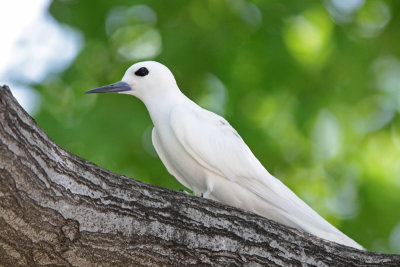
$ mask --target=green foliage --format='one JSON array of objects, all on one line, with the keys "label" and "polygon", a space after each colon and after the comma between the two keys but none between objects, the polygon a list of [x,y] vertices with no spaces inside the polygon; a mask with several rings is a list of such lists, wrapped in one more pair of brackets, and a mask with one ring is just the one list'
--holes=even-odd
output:
[{"label": "green foliage", "polygon": [[249,1],[245,0],[141,1],[65,1],[57,0],[50,7],[50,12],[59,23],[66,24],[82,32],[85,39],[84,47],[72,64],[64,73],[50,77],[36,87],[43,96],[41,110],[36,117],[37,121],[60,146],[107,169],[153,184],[174,189],[183,188],[166,170],[156,155],[151,143],[152,123],[143,104],[138,100],[125,95],[83,95],[85,91],[103,85],[119,81],[128,67],[137,61],[151,59],[162,62],[172,70],[182,91],[201,105],[225,116],[237,130],[267,169],[280,179],[329,221],[370,250],[400,253],[400,32],[399,1],[371,0],[350,9],[342,10],[333,4],[347,1]]}]

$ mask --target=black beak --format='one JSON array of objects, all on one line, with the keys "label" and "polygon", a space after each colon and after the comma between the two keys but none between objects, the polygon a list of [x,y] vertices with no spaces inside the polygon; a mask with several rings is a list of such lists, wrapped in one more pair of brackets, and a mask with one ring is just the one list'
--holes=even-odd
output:
[{"label": "black beak", "polygon": [[130,86],[127,83],[123,82],[118,82],[116,83],[115,83],[101,87],[87,91],[86,94],[93,93],[115,93],[119,92],[128,91],[132,90]]}]

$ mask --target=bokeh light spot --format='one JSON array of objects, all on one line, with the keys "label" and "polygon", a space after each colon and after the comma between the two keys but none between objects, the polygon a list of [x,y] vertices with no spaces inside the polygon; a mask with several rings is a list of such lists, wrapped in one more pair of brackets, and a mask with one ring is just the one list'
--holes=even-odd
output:
[{"label": "bokeh light spot", "polygon": [[357,133],[364,134],[381,129],[383,127],[389,123],[393,119],[394,113],[394,109],[395,107],[392,100],[383,96],[377,95],[362,100],[358,103],[354,105],[353,111],[357,116],[354,120],[352,125],[352,129]]},{"label": "bokeh light spot", "polygon": [[155,25],[157,21],[157,16],[155,12],[151,8],[146,5],[135,5],[128,8],[120,6],[114,8],[110,10],[107,16],[106,23],[106,34],[111,35],[118,29],[129,25],[140,24],[144,24]]},{"label": "bokeh light spot", "polygon": [[380,131],[368,136],[367,140],[361,149],[363,152],[361,157],[365,172],[369,178],[373,179],[377,179],[379,182],[383,182],[400,187],[400,166],[399,162],[400,156],[400,149],[396,146],[391,137],[390,133]]},{"label": "bokeh light spot", "polygon": [[372,68],[375,75],[376,86],[380,89],[398,96],[400,93],[400,60],[392,56],[385,56],[380,58],[379,58],[373,63]]},{"label": "bokeh light spot", "polygon": [[378,36],[383,28],[384,28],[389,21],[391,16],[389,8],[385,2],[378,0],[371,0],[366,2],[356,15],[357,19],[356,20],[358,27],[359,34],[363,37],[369,38]]},{"label": "bokeh light spot", "polygon": [[393,229],[389,239],[389,243],[390,249],[394,252],[396,251],[400,251],[400,221]]},{"label": "bokeh light spot", "polygon": [[260,10],[257,6],[257,5],[249,1],[243,0],[227,0],[228,5],[235,11],[235,13],[239,15],[243,21],[251,27],[256,28],[260,26],[262,21],[262,14]]},{"label": "bokeh light spot", "polygon": [[365,1],[366,0],[327,0],[326,2],[325,0],[325,5],[328,11],[336,23],[347,23],[354,20],[354,14],[361,8]]},{"label": "bokeh light spot", "polygon": [[205,78],[203,94],[200,97],[197,102],[203,107],[212,111],[220,115],[225,115],[225,109],[227,97],[227,92],[225,86],[220,79],[213,74],[208,73]]},{"label": "bokeh light spot", "polygon": [[157,19],[157,15],[148,5],[135,5],[128,8],[119,6],[114,8],[108,13],[106,21],[106,33],[111,36],[111,40],[114,48],[121,57],[122,60],[129,61],[134,61],[146,59],[152,59],[160,54],[162,49],[162,40],[160,32],[155,26]]},{"label": "bokeh light spot", "polygon": [[319,67],[324,63],[331,51],[331,41],[333,25],[329,17],[324,9],[318,7],[316,8],[309,9],[297,16],[289,18],[284,29],[283,36],[286,45],[293,57],[303,64],[310,67]]},{"label": "bokeh light spot", "polygon": [[314,155],[316,159],[328,160],[334,157],[339,151],[341,147],[342,140],[341,139],[341,128],[337,119],[335,115],[328,110],[324,109],[319,113],[314,125],[312,135]]},{"label": "bokeh light spot", "polygon": [[161,53],[162,47],[162,41],[161,36],[158,30],[149,26],[143,25],[136,25],[134,26],[127,26],[119,29],[113,34],[112,39],[113,44],[117,49],[118,53],[124,60],[129,61],[133,61],[147,59],[151,59],[155,57]]}]

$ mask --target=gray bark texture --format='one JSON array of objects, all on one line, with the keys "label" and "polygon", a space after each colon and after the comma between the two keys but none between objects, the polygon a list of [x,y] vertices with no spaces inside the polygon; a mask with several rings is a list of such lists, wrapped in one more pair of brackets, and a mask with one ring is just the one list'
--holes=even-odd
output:
[{"label": "gray bark texture", "polygon": [[219,203],[147,184],[110,172],[66,151],[53,142],[28,114],[17,103],[6,85],[0,88],[0,266],[190,266],[400,266],[400,256],[361,251],[326,241],[301,231],[290,228],[256,215]]}]

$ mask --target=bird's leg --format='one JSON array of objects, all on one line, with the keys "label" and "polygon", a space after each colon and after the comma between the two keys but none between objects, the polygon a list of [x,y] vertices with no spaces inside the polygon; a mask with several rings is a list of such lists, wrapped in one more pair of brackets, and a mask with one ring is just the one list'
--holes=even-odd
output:
[{"label": "bird's leg", "polygon": [[207,183],[207,188],[206,192],[205,192],[200,195],[202,196],[200,197],[207,198],[208,195],[212,192],[213,188],[213,187],[211,183]]}]

